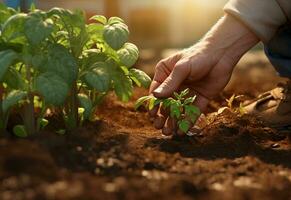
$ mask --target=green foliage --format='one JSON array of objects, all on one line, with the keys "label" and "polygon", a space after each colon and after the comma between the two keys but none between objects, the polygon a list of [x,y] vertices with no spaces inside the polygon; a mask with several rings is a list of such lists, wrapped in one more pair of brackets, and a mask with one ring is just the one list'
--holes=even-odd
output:
[{"label": "green foliage", "polygon": [[47,104],[51,104],[54,105],[59,106],[63,104],[67,96],[69,91],[69,87],[61,77],[51,72],[46,72],[36,77],[35,84],[35,88],[45,100]]},{"label": "green foliage", "polygon": [[12,108],[15,105],[20,101],[24,99],[27,95],[28,94],[24,91],[13,90],[3,99],[2,103],[2,107],[3,113],[7,113],[11,107]]},{"label": "green foliage", "polygon": [[0,54],[0,81],[3,81],[4,76],[6,73],[11,64],[17,59],[17,53],[13,52],[15,51],[9,50],[4,50],[6,51],[1,51]]},{"label": "green foliage", "polygon": [[138,60],[139,54],[138,48],[133,44],[129,43],[126,43],[121,49],[117,51],[117,53],[119,57],[122,64],[127,67],[132,67],[136,62]]},{"label": "green foliage", "polygon": [[151,82],[151,78],[144,72],[140,70],[136,69],[135,70],[134,68],[129,70],[129,74],[131,78],[136,84],[137,86],[142,87],[148,88],[149,87]]},{"label": "green foliage", "polygon": [[128,28],[123,22],[119,21],[117,21],[113,23],[109,21],[109,25],[108,23],[104,28],[103,37],[106,42],[112,49],[117,50],[118,50],[123,47],[123,46],[126,42],[128,40],[129,32]]},{"label": "green foliage", "polygon": [[84,80],[88,87],[89,86],[90,88],[97,89],[95,90],[102,92],[108,92],[111,86],[111,80],[110,73],[108,65],[104,62],[97,62],[93,65],[93,69],[87,72],[86,73],[84,76]]},{"label": "green foliage", "polygon": [[[60,8],[54,8],[46,12],[32,8],[29,13],[21,13],[0,4],[0,106],[3,106],[0,110],[0,131],[4,128],[7,121],[10,109],[21,107],[24,111],[22,115],[24,124],[15,126],[14,134],[21,136],[32,134],[43,128],[49,123],[45,117],[48,108],[52,110],[61,110],[68,130],[82,124],[82,121],[91,119],[95,109],[108,92],[114,91],[120,100],[127,101],[131,98],[134,83],[140,87],[149,87],[150,79],[145,73],[132,67],[136,63],[139,54],[138,49],[134,44],[128,43],[129,30],[124,21],[117,17],[107,19],[103,16],[97,15],[92,17],[88,25],[83,12],[79,11],[74,12]],[[36,104],[35,98],[39,99]]]},{"label": "green foliage", "polygon": [[191,128],[191,124],[194,124],[201,113],[200,109],[194,105],[193,104],[196,98],[196,96],[188,97],[187,99],[188,92],[189,94],[189,89],[185,89],[180,93],[174,93],[174,98],[159,99],[153,96],[146,96],[142,97],[137,100],[135,105],[135,109],[137,109],[141,106],[146,104],[149,110],[150,110],[154,108],[154,106],[160,105],[163,109],[171,111],[170,112],[170,117],[177,120],[177,122],[179,129],[185,133]]}]

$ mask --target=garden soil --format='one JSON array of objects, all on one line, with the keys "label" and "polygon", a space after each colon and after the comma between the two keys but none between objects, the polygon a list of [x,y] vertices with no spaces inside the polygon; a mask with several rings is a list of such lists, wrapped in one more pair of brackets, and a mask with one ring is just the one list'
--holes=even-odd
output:
[{"label": "garden soil", "polygon": [[[160,131],[154,129],[145,110],[135,111],[133,107],[136,99],[148,92],[142,89],[135,89],[134,99],[127,103],[120,103],[112,93],[96,112],[99,119],[94,123],[85,123],[83,127],[71,133],[59,136],[53,131],[45,131],[27,139],[18,139],[11,137],[0,138],[0,200],[98,200],[122,199],[126,200],[157,199],[229,199],[233,200],[256,199],[291,199],[291,143],[290,136],[291,130],[278,130],[271,127],[252,116],[235,114],[227,110],[220,113],[206,115],[206,122],[201,128],[201,132],[186,137],[168,137],[162,136]],[[256,64],[249,63],[237,68],[230,84],[222,94],[212,102],[209,111],[211,113],[226,105],[225,100],[233,94],[245,94],[244,99],[251,99],[259,93],[275,86],[277,82],[282,81],[275,76],[273,69],[264,63],[256,62]],[[59,122],[55,120],[51,125],[57,127]],[[264,76],[260,77],[263,72]]]}]

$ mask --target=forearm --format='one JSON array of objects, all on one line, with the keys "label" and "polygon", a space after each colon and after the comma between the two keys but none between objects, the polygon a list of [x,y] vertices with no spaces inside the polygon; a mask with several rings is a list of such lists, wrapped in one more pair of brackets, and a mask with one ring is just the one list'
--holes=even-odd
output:
[{"label": "forearm", "polygon": [[226,13],[210,30],[201,40],[201,41],[192,47],[187,50],[187,54],[191,55],[194,50],[196,53],[199,48],[200,53],[209,55],[212,57],[208,59],[220,60],[222,57],[226,57],[230,59],[234,66],[239,60],[245,52],[246,52],[259,42],[259,38],[242,23],[230,15]]},{"label": "forearm", "polygon": [[240,44],[242,45],[240,50],[239,51],[244,53],[247,49],[248,50],[258,43],[259,40],[256,35],[249,30],[246,26],[236,19],[227,13],[226,15],[221,18],[202,39],[203,43],[206,43],[209,48],[214,49],[218,52],[220,51],[224,52]]}]

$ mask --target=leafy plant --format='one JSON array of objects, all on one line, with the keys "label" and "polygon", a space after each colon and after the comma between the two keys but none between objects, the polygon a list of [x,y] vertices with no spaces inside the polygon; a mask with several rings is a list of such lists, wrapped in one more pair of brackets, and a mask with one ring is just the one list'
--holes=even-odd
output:
[{"label": "leafy plant", "polygon": [[5,131],[10,109],[21,109],[23,123],[14,127],[14,133],[23,136],[35,133],[48,124],[46,117],[48,111],[58,112],[63,116],[67,130],[71,130],[81,125],[83,121],[93,119],[95,109],[107,93],[113,90],[121,101],[128,101],[131,96],[134,82],[137,86],[149,87],[150,79],[143,71],[132,68],[139,56],[138,48],[133,44],[127,42],[129,34],[128,28],[123,20],[117,17],[113,17],[107,20],[104,16],[97,15],[91,18],[91,23],[87,24],[83,13],[79,11],[73,12],[59,8],[54,8],[46,12],[32,9],[29,13],[21,13],[0,4],[0,13],[4,13],[0,18],[0,104],[2,108],[0,112],[0,129]]},{"label": "leafy plant", "polygon": [[189,92],[189,89],[185,89],[180,93],[174,93],[174,98],[159,99],[153,96],[146,96],[142,97],[137,100],[135,105],[135,109],[137,109],[141,106],[146,104],[149,110],[152,110],[155,106],[160,105],[163,109],[171,111],[170,112],[170,117],[176,120],[178,124],[179,129],[185,133],[190,129],[191,125],[191,123],[195,123],[197,119],[200,115],[201,113],[198,107],[192,105],[196,98],[196,96],[194,96],[186,98]]}]

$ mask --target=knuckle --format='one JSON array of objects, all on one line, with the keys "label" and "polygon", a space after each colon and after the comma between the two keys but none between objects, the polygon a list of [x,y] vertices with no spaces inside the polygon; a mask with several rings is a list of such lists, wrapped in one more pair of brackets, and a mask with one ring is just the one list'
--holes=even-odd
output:
[{"label": "knuckle", "polygon": [[162,61],[158,62],[159,63],[155,66],[155,70],[158,71],[162,70],[162,68],[163,68],[165,64],[164,61]]},{"label": "knuckle", "polygon": [[173,70],[176,71],[184,70],[187,69],[188,63],[187,61],[180,61],[182,62],[178,62],[175,66]]},{"label": "knuckle", "polygon": [[155,70],[156,72],[161,70],[161,66],[162,65],[158,64],[155,66]]}]

